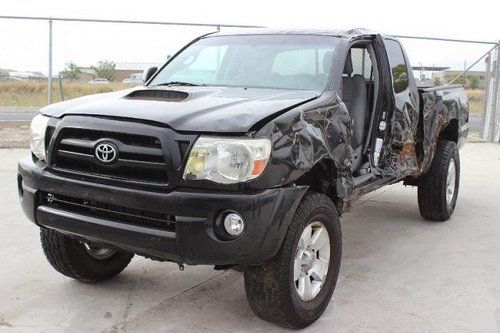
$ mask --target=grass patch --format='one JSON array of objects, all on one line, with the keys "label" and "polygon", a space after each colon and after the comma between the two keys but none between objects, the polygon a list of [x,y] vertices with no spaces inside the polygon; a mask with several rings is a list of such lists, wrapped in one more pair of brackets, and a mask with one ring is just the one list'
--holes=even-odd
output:
[{"label": "grass patch", "polygon": [[485,91],[483,90],[469,90],[465,90],[465,91],[468,97],[469,103],[469,112],[473,114],[481,114],[484,110],[484,105]]},{"label": "grass patch", "polygon": [[[47,106],[47,98],[48,88],[46,82],[0,82],[0,106],[39,107]],[[130,88],[132,86],[121,83],[114,83],[98,85],[86,83],[74,82],[63,83],[64,100],[66,100],[87,95],[108,92]],[[52,93],[52,98],[53,102],[61,101],[59,86],[57,81],[53,82]]]}]

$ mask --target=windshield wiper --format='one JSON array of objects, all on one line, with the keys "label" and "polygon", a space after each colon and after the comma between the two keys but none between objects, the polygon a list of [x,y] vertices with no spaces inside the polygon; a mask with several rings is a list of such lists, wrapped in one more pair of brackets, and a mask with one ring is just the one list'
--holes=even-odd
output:
[{"label": "windshield wiper", "polygon": [[181,86],[202,86],[205,84],[196,84],[187,82],[179,81],[171,81],[169,82],[161,83],[154,86],[172,86],[176,85]]}]

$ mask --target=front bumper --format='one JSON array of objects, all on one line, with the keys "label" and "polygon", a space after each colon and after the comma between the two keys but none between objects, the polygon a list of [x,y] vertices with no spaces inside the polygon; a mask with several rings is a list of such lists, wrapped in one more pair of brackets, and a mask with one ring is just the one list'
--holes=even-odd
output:
[{"label": "front bumper", "polygon": [[[223,191],[212,191],[180,189],[168,192],[156,192],[112,186],[63,177],[34,162],[30,156],[21,160],[18,167],[18,180],[20,203],[27,217],[41,227],[51,228],[69,235],[154,258],[190,264],[206,264],[227,265],[232,264],[249,265],[258,264],[275,255],[280,247],[296,208],[308,187],[302,186],[291,186],[247,193]],[[42,193],[49,193],[54,196],[67,196],[87,201],[97,201],[104,204],[117,205],[138,211],[154,211],[174,217],[175,230],[164,230],[155,227],[94,216],[81,211],[69,211],[56,206],[52,206],[42,199]],[[246,223],[246,230],[239,238],[229,241],[220,240],[214,233],[215,221],[223,211],[235,211],[243,217]]]}]

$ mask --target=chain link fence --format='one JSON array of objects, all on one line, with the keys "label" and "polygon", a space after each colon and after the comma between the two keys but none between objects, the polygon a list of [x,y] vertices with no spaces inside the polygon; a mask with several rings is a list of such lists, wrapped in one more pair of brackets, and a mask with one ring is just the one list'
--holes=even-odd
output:
[{"label": "chain link fence", "polygon": [[458,84],[463,86],[468,97],[470,114],[469,121],[471,137],[476,140],[500,142],[499,136],[500,126],[499,120],[500,110],[500,93],[497,79],[500,75],[499,60],[499,48],[500,42],[470,41],[443,39],[437,39],[425,37],[419,37],[399,36],[409,56],[413,66],[415,78],[420,86],[434,86],[452,84]]},{"label": "chain link fence", "polygon": [[[199,35],[227,28],[243,28],[251,26],[165,22],[118,21],[47,18],[25,18],[0,16],[0,29],[5,32],[12,31],[16,33],[4,33],[0,35],[0,42],[4,47],[0,57],[0,122],[28,121],[38,109],[50,103],[90,94],[114,91],[142,84],[141,74],[146,67],[162,65],[170,56],[187,43]],[[463,85],[469,97],[471,136],[479,140],[499,142],[500,116],[499,87],[498,42],[463,41],[407,36],[400,36],[413,65],[415,77],[422,86],[457,84]],[[8,139],[16,137],[9,132]]]}]

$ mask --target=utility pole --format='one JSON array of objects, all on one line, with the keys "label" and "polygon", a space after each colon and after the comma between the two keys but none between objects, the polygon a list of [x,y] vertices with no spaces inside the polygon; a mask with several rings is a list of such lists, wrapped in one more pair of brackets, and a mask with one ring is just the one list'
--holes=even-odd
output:
[{"label": "utility pole", "polygon": [[48,52],[48,104],[52,104],[52,37],[53,39],[52,31],[52,27],[53,21],[49,20],[49,31]]}]

